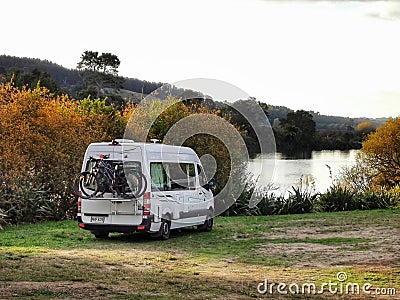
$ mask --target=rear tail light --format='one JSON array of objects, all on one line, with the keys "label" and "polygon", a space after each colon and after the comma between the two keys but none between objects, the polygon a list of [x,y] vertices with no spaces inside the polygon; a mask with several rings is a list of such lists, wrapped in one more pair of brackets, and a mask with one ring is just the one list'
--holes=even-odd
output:
[{"label": "rear tail light", "polygon": [[143,199],[143,215],[150,215],[150,196],[151,196],[150,192],[146,192],[145,194],[144,192]]},{"label": "rear tail light", "polygon": [[82,199],[78,198],[77,208],[77,212],[80,213],[81,213],[81,204],[82,206],[81,200]]}]

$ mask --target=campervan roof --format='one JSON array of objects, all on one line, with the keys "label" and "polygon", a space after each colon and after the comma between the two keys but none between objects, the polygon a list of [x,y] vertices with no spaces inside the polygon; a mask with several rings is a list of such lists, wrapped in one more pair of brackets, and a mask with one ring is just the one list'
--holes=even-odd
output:
[{"label": "campervan roof", "polygon": [[100,147],[103,146],[138,146],[143,147],[143,149],[149,152],[166,152],[173,153],[188,154],[192,154],[196,153],[191,148],[182,146],[167,145],[159,143],[154,143],[134,142],[133,140],[121,139],[117,139],[113,144],[112,140],[111,142],[101,142],[91,143],[90,146],[94,148]]}]

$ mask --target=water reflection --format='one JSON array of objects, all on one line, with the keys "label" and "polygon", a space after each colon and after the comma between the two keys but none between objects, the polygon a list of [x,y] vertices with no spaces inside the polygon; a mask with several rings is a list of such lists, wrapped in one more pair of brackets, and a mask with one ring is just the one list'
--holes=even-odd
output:
[{"label": "water reflection", "polygon": [[[249,166],[249,171],[255,174],[259,174],[261,169],[260,182],[261,185],[267,185],[272,182],[278,189],[275,194],[286,194],[291,187],[297,185],[302,177],[304,183],[308,183],[310,187],[314,188],[316,192],[325,192],[332,183],[332,179],[339,175],[341,169],[345,166],[349,166],[355,163],[356,153],[360,150],[338,151],[314,151],[306,158],[301,158],[285,155],[281,153],[277,153],[269,156],[257,157],[251,160]],[[272,179],[265,170],[272,167],[274,168]]]}]

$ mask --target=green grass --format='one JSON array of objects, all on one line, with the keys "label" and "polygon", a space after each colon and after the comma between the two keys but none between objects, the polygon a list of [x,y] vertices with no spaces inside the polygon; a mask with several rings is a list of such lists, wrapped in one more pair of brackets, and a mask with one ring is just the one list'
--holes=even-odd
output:
[{"label": "green grass", "polygon": [[[361,211],[296,215],[246,217],[216,217],[214,231],[207,233],[189,229],[173,232],[170,239],[166,241],[154,240],[142,234],[123,235],[114,233],[107,240],[97,240],[87,231],[80,229],[75,221],[49,222],[29,225],[11,226],[0,232],[0,298],[7,296],[7,289],[1,291],[2,282],[13,283],[10,294],[27,299],[62,299],[97,298],[136,299],[145,298],[184,299],[188,297],[199,299],[216,297],[239,298],[259,297],[256,291],[257,283],[267,277],[271,280],[311,280],[316,283],[334,279],[337,271],[345,271],[354,282],[371,282],[378,287],[387,285],[400,287],[400,261],[395,250],[400,243],[391,235],[400,231],[400,209],[388,210]],[[375,262],[365,260],[377,250],[387,255]],[[32,286],[21,285],[17,282],[32,282]],[[69,282],[66,288],[57,284]],[[386,244],[393,242],[393,248]],[[350,256],[350,260],[341,260]]]}]

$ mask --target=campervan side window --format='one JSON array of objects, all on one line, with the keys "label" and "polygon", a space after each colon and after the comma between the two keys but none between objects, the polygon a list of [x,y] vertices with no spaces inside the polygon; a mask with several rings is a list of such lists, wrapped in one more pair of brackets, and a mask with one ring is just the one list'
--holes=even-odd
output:
[{"label": "campervan side window", "polygon": [[189,189],[195,189],[196,185],[196,181],[195,166],[194,164],[186,164],[186,170],[187,174],[188,182]]},{"label": "campervan side window", "polygon": [[182,190],[193,189],[195,188],[195,165],[188,163],[170,163],[154,162],[150,164],[150,170],[152,182],[152,191]]},{"label": "campervan side window", "polygon": [[161,163],[152,163],[151,166],[151,171],[150,169],[151,174],[152,186],[152,190],[164,190],[164,176],[163,167]]},{"label": "campervan side window", "polygon": [[199,184],[200,186],[204,186],[207,182],[207,179],[204,172],[203,167],[202,169],[201,165],[197,165],[197,171],[199,178]]}]

